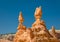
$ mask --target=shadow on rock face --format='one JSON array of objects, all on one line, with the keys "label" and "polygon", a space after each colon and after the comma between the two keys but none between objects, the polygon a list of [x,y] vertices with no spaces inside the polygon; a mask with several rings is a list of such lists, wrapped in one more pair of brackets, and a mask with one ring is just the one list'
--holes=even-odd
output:
[{"label": "shadow on rock face", "polygon": [[13,41],[14,36],[10,36],[7,38],[9,41]]}]

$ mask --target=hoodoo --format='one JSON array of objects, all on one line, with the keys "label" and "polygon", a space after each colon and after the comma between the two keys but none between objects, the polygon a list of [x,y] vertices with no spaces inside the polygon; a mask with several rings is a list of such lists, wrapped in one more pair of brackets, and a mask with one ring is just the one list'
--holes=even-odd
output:
[{"label": "hoodoo", "polygon": [[[59,42],[58,38],[56,38],[52,35],[51,35],[47,29],[44,21],[42,20],[41,19],[42,15],[42,11],[41,7],[37,7],[34,14],[35,20],[35,22],[33,23],[31,28],[25,28],[27,27],[23,25],[23,22],[24,20],[22,16],[22,12],[21,11],[19,17],[18,21],[19,19],[19,24],[17,28],[17,31],[14,37],[14,42]],[[55,34],[55,30],[52,26],[52,30],[53,34]]]}]

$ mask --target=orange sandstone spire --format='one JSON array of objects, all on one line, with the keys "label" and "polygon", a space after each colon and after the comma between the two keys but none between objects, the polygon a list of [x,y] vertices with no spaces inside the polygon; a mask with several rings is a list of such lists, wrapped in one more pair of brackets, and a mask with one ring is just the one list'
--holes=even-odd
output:
[{"label": "orange sandstone spire", "polygon": [[42,31],[42,30],[46,32],[47,32],[49,37],[51,36],[49,33],[49,32],[46,27],[45,24],[45,23],[42,19],[41,21],[42,11],[41,7],[37,7],[35,11],[35,14],[34,15],[36,20],[32,25],[32,30],[36,32],[36,31],[39,32],[37,31]]},{"label": "orange sandstone spire", "polygon": [[42,13],[42,11],[41,6],[39,7],[37,7],[35,11],[35,15],[34,15],[36,19],[41,19]]},{"label": "orange sandstone spire", "polygon": [[54,26],[52,26],[52,31],[54,35],[56,33],[55,30]]},{"label": "orange sandstone spire", "polygon": [[52,36],[56,38],[57,37],[56,33],[55,28],[53,25],[51,29]]},{"label": "orange sandstone spire", "polygon": [[35,11],[35,14],[34,15],[36,20],[33,24],[32,27],[35,28],[36,26],[40,26],[41,27],[40,25],[44,25],[45,28],[45,24],[43,20],[41,20],[42,12],[41,6],[39,7],[37,7]]},{"label": "orange sandstone spire", "polygon": [[18,19],[20,23],[23,23],[24,19],[23,20],[22,12],[20,12],[19,19]]},{"label": "orange sandstone spire", "polygon": [[23,25],[24,19],[22,15],[22,13],[21,11],[18,19],[19,21],[18,29],[17,27],[18,31],[21,27],[23,29],[27,28]]},{"label": "orange sandstone spire", "polygon": [[22,34],[26,31],[26,27],[22,24],[24,20],[22,16],[22,12],[20,12],[19,18],[18,21],[19,19],[19,24],[17,28],[17,31],[14,38],[14,42],[21,42],[19,40],[21,39],[19,39],[21,35]]}]

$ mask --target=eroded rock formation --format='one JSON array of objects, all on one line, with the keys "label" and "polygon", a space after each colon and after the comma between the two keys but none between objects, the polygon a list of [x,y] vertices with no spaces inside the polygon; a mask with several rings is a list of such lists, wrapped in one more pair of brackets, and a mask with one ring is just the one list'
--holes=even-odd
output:
[{"label": "eroded rock formation", "polygon": [[[57,37],[56,39],[56,35],[54,38],[54,36],[50,34],[45,25],[45,23],[42,19],[41,21],[42,11],[41,7],[37,7],[35,11],[35,15],[34,13],[35,19],[36,21],[33,23],[31,28],[26,28],[23,24],[24,18],[23,20],[22,13],[23,12],[20,12],[19,19],[19,24],[17,30],[17,31],[14,38],[14,42],[59,42],[58,39]],[[52,26],[52,33],[55,34],[55,32]]]}]

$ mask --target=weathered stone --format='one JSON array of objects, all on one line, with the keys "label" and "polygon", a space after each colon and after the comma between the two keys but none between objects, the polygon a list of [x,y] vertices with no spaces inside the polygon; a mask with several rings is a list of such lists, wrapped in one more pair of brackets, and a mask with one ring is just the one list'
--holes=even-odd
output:
[{"label": "weathered stone", "polygon": [[[45,23],[42,19],[41,21],[42,12],[41,7],[37,7],[39,8],[36,8],[35,15],[34,15],[36,20],[32,25],[32,27],[30,28],[26,28],[23,24],[24,18],[23,20],[22,13],[20,13],[19,18],[19,24],[17,30],[17,31],[14,38],[14,42],[59,42],[57,38],[50,34],[45,25]],[[55,34],[55,29],[53,27],[52,30],[53,34]]]}]

